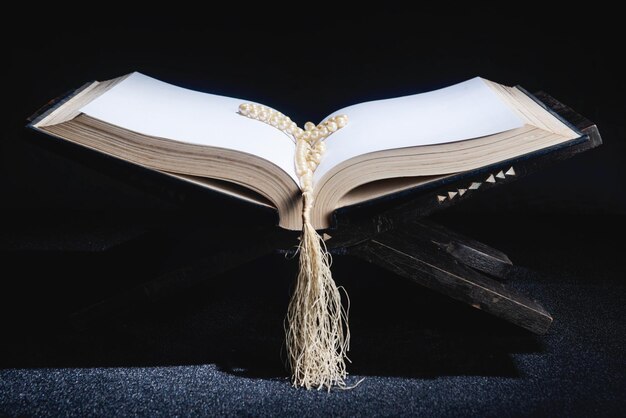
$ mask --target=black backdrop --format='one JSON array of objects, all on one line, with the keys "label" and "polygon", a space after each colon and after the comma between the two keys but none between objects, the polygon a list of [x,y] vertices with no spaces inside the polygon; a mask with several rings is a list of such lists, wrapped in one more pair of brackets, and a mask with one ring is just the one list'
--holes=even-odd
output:
[{"label": "black backdrop", "polygon": [[[613,391],[601,391],[611,359],[623,359],[623,335],[610,336],[614,326],[622,325],[623,309],[616,303],[623,292],[622,246],[626,141],[624,67],[621,63],[620,24],[611,10],[562,10],[552,13],[525,6],[513,13],[480,7],[424,9],[414,13],[380,3],[374,10],[351,10],[315,5],[302,15],[279,13],[274,6],[252,10],[243,5],[208,13],[176,4],[174,9],[136,13],[126,7],[92,11],[76,9],[70,14],[32,8],[3,16],[20,28],[2,27],[3,129],[0,153],[3,282],[0,324],[7,337],[0,365],[4,369],[24,367],[217,364],[225,370],[248,370],[253,377],[282,376],[278,355],[287,291],[295,266],[279,258],[265,259],[227,276],[223,286],[174,298],[113,325],[78,335],[66,328],[65,315],[159,272],[165,266],[176,263],[176,241],[169,240],[168,231],[214,221],[209,206],[200,212],[147,192],[48,147],[39,146],[48,139],[24,128],[26,117],[54,97],[89,80],[112,78],[135,70],[192,89],[247,98],[278,108],[299,122],[318,121],[336,108],[357,102],[427,91],[479,75],[506,84],[546,91],[598,124],[604,146],[470,201],[440,216],[442,221],[507,251],[514,261],[555,276],[580,278],[574,284],[541,276],[545,283],[563,283],[563,290],[549,287],[543,295],[522,279],[522,285],[538,299],[547,298],[548,307],[562,323],[553,340],[541,340],[429,292],[394,282],[385,274],[349,260],[336,259],[336,279],[349,288],[353,299],[354,364],[351,370],[360,375],[420,377],[425,375],[512,376],[539,373],[537,366],[558,377],[565,372],[552,364],[515,368],[508,352],[554,353],[593,339],[604,343],[598,362],[582,366],[588,354],[568,354],[585,372],[590,384],[555,386],[554,412],[584,413],[603,409],[567,408],[558,399],[579,395],[578,403],[607,398],[606,406],[619,406],[615,396],[624,380],[608,382]],[[596,278],[609,285],[585,306],[603,305],[609,322],[587,323],[597,312],[576,316],[579,307],[560,300],[579,301]],[[18,409],[16,386],[0,386],[1,412],[33,414],[33,409]],[[527,399],[517,398],[508,407],[541,397],[541,384],[520,382]],[[407,403],[371,382],[375,385],[356,394],[369,409],[368,391]],[[260,273],[279,279],[263,287],[249,277]],[[198,327],[181,337],[176,333],[183,322]],[[111,246],[119,249],[103,257],[90,251]],[[200,248],[219,246],[219,242],[195,238]],[[421,406],[427,415],[436,411],[427,398]],[[377,304],[389,314],[375,313],[366,304]],[[68,410],[81,413],[79,402]],[[432,348],[423,350],[422,337]],[[466,409],[440,411],[458,414]]]},{"label": "black backdrop", "polygon": [[[303,15],[243,11],[235,8],[227,12],[212,14],[192,11],[138,14],[129,12],[87,12],[61,17],[49,12],[26,11],[14,17],[21,28],[16,32],[4,28],[5,108],[5,139],[2,143],[5,206],[25,208],[61,208],[144,207],[144,199],[121,198],[115,186],[94,195],[92,179],[72,179],[72,187],[66,187],[68,178],[44,162],[32,160],[23,142],[31,136],[22,129],[26,117],[50,98],[92,79],[105,80],[136,70],[179,85],[209,92],[248,98],[278,108],[299,122],[319,120],[335,109],[356,102],[414,93],[441,87],[478,75],[509,85],[519,84],[531,91],[543,89],[597,123],[606,144],[599,150],[525,182],[497,204],[498,210],[593,212],[624,213],[626,205],[621,189],[626,171],[620,159],[624,152],[624,66],[619,63],[618,28],[609,11],[542,13],[526,10],[510,13],[487,8],[467,7],[442,11],[422,10],[415,14],[400,10],[346,10],[329,8]],[[490,200],[482,210],[495,207]]]}]

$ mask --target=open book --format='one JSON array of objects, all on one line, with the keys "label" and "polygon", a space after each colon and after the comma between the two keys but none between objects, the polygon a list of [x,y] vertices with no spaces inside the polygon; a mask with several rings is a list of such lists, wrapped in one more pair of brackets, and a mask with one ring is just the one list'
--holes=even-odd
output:
[{"label": "open book", "polygon": [[[258,204],[277,208],[282,228],[300,229],[302,225],[301,193],[294,165],[295,145],[291,137],[269,125],[238,114],[239,105],[249,101],[193,91],[168,84],[138,73],[133,73],[116,79],[88,84],[64,102],[33,122],[33,128],[92,149]],[[315,205],[312,212],[312,224],[319,229],[329,227],[330,216],[335,209],[360,203],[458,173],[486,166],[580,137],[575,131],[537,103],[520,89],[508,87],[480,78],[475,78],[452,86],[431,92],[358,104],[338,110],[329,116],[344,114],[348,116],[349,124],[326,139],[326,152],[314,175]]]}]

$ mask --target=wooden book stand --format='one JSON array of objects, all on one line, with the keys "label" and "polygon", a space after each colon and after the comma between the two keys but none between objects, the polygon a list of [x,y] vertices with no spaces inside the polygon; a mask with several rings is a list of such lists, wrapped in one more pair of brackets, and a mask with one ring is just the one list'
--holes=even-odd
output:
[{"label": "wooden book stand", "polygon": [[[508,257],[499,251],[481,243],[453,232],[428,220],[427,216],[473,197],[482,191],[501,186],[533,172],[544,166],[600,145],[602,141],[595,125],[545,93],[539,91],[531,97],[582,133],[580,138],[554,147],[469,172],[461,173],[405,192],[387,201],[359,208],[340,209],[334,215],[333,227],[324,233],[326,245],[334,256],[353,255],[369,263],[373,263],[413,282],[439,292],[539,334],[546,333],[553,318],[538,302],[509,290],[500,279],[505,278],[512,265]],[[119,314],[143,301],[153,301],[166,296],[174,289],[186,288],[213,277],[244,263],[274,252],[293,252],[297,244],[298,232],[288,231],[275,227],[266,227],[252,233],[246,229],[245,240],[237,240],[241,235],[234,231],[229,231],[232,239],[225,242],[219,251],[189,260],[187,265],[73,314],[72,323],[79,329],[87,328],[105,319]],[[164,182],[156,188],[162,191]],[[239,242],[249,243],[242,247]]]}]

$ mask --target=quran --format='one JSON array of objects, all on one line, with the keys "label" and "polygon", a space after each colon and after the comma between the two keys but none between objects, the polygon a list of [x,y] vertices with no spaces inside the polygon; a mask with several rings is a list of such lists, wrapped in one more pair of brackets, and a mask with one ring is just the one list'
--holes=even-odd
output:
[{"label": "quran", "polygon": [[[172,85],[136,72],[112,80],[89,83],[34,120],[31,126],[46,133],[132,163],[259,205],[275,208],[279,215],[279,226],[285,229],[298,230],[302,228],[301,182],[294,161],[297,144],[290,132],[295,123],[283,114],[251,101],[194,91]],[[518,87],[509,87],[477,77],[439,90],[401,97],[355,104],[328,114],[327,125],[318,127],[326,132],[323,155],[319,155],[311,181],[314,204],[311,209],[311,223],[315,229],[329,228],[334,210],[372,201],[445,178],[536,152],[579,138],[581,134]],[[263,112],[267,112],[268,123],[258,123]]]}]

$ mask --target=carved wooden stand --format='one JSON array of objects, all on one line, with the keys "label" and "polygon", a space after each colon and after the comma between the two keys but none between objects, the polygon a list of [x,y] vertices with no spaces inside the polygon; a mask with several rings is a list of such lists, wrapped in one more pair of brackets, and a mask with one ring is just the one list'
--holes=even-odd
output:
[{"label": "carved wooden stand", "polygon": [[[366,208],[336,211],[333,228],[325,232],[327,248],[336,256],[353,255],[369,263],[373,263],[413,282],[444,294],[537,333],[546,333],[553,319],[538,302],[509,290],[499,279],[505,278],[512,264],[508,257],[500,251],[446,229],[428,220],[427,216],[476,195],[481,192],[517,179],[558,160],[564,159],[601,144],[601,138],[595,125],[544,93],[535,93],[536,100],[584,133],[581,138],[568,144],[503,162],[468,173],[463,173],[445,178],[390,202],[387,208],[382,204],[372,206],[376,212]],[[105,318],[119,314],[143,301],[154,301],[166,296],[174,289],[190,287],[201,281],[207,280],[237,266],[271,253],[292,251],[297,243],[297,233],[276,228],[256,231],[254,240],[247,231],[246,241],[253,243],[243,248],[235,241],[218,252],[190,261],[188,265],[74,314],[72,320],[76,327],[85,328]]]}]

